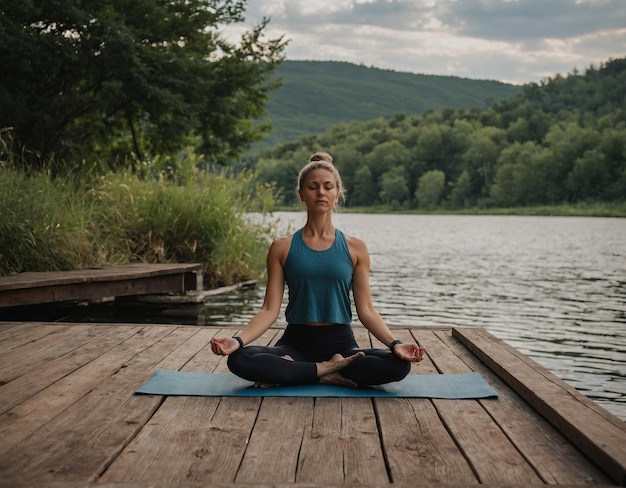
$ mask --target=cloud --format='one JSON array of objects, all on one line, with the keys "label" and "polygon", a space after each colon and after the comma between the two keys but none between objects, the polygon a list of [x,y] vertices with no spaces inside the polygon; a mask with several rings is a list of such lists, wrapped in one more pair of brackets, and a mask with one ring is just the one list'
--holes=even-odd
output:
[{"label": "cloud", "polygon": [[445,3],[448,8],[442,10],[441,20],[453,27],[457,33],[464,36],[511,41],[534,41],[538,39],[564,39],[575,38],[598,32],[622,29],[626,27],[626,3],[621,0],[590,0],[584,1],[562,0],[465,0]]},{"label": "cloud", "polygon": [[[480,79],[495,79],[507,82],[522,83],[544,79],[557,73],[565,74],[575,69],[583,69],[610,59],[626,57],[626,2],[622,0],[333,0],[249,0],[247,12],[248,27],[258,23],[263,16],[271,19],[267,31],[269,37],[283,36],[290,41],[286,51],[287,60],[336,60],[408,72],[449,75]],[[244,26],[237,26],[227,29],[227,35],[240,35]]]}]

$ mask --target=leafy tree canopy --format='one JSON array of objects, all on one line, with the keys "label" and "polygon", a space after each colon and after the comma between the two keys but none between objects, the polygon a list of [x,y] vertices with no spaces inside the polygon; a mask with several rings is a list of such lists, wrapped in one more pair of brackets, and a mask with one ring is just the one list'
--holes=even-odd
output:
[{"label": "leafy tree canopy", "polygon": [[3,68],[0,84],[0,129],[12,134],[11,156],[18,161],[31,164],[53,157],[58,160],[79,160],[83,158],[124,158],[132,153],[137,157],[171,154],[192,143],[196,144],[210,162],[224,162],[238,155],[268,130],[268,125],[253,124],[253,119],[262,117],[268,92],[279,85],[269,76],[282,58],[286,42],[281,38],[266,40],[263,33],[269,19],[244,34],[238,43],[227,42],[218,27],[243,21],[246,0],[35,0],[16,2],[3,0],[0,4],[0,64]]}]

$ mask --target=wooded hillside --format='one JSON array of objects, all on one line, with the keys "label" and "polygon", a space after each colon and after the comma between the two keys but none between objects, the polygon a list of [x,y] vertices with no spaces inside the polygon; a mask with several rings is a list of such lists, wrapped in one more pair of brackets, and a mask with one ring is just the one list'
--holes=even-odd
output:
[{"label": "wooded hillside", "polygon": [[409,115],[422,115],[428,110],[440,111],[449,108],[485,108],[491,104],[519,93],[521,87],[490,80],[477,80],[448,76],[442,76],[397,72],[343,62],[321,61],[287,61],[282,62],[275,71],[275,77],[281,80],[282,86],[271,94],[266,105],[268,115],[264,120],[270,121],[274,126],[272,130],[257,147],[269,147],[277,143],[293,140],[299,137],[325,131],[337,123],[369,120],[380,117],[388,118],[400,112]]},{"label": "wooded hillside", "polygon": [[432,110],[422,115],[396,114],[390,119],[379,118],[363,122],[342,123],[321,134],[304,137],[263,151],[254,163],[259,181],[274,183],[282,193],[283,203],[295,201],[295,184],[297,172],[313,151],[323,150],[331,153],[348,189],[347,206],[389,205],[393,208],[421,208],[512,207],[584,202],[624,202],[626,198],[626,59],[617,59],[589,68],[583,73],[577,71],[524,86],[520,93],[485,108]]}]

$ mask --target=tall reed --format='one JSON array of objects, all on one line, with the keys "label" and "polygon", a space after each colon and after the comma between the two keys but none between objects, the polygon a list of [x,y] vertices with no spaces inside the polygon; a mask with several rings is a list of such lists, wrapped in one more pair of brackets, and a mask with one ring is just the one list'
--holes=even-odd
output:
[{"label": "tall reed", "polygon": [[82,202],[69,181],[61,179],[52,182],[50,175],[42,174],[32,177],[18,171],[2,167],[0,171],[0,274],[4,275],[25,271],[46,271],[78,268],[95,264],[92,259],[89,238],[85,231],[85,215]]},{"label": "tall reed", "polygon": [[52,177],[46,172],[30,175],[6,167],[0,167],[0,275],[28,271],[68,270],[92,266],[118,265],[131,262],[199,262],[204,265],[205,286],[230,284],[238,280],[259,277],[262,273],[271,230],[248,222],[244,217],[249,210],[267,211],[273,203],[272,188],[254,185],[249,174],[229,175],[222,171],[201,170],[202,161],[189,154],[177,161],[140,163],[130,168],[98,176],[84,175],[76,179]]}]

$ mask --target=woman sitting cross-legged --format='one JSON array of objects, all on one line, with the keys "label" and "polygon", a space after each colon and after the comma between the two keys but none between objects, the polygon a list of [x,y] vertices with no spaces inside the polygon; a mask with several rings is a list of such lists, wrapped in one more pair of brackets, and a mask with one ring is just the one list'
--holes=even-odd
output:
[{"label": "woman sitting cross-legged", "polygon": [[[370,258],[366,244],[359,239],[347,236],[333,225],[332,213],[344,194],[340,175],[327,153],[315,153],[299,174],[297,189],[300,200],[306,206],[307,218],[305,225],[292,235],[276,239],[270,247],[267,258],[267,286],[263,306],[237,337],[211,339],[213,353],[228,356],[228,367],[235,374],[260,386],[324,383],[358,387],[383,384],[403,379],[410,372],[410,363],[423,360],[425,349],[417,344],[398,341],[374,307],[369,286]],[[279,317],[286,282],[289,295],[285,315],[288,324],[284,333],[275,346],[261,346],[247,345],[262,335]],[[353,334],[350,291],[360,322],[378,339],[390,349],[359,348]]]}]

